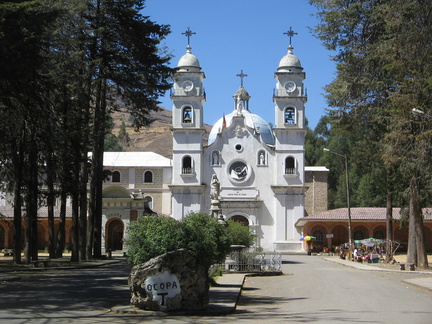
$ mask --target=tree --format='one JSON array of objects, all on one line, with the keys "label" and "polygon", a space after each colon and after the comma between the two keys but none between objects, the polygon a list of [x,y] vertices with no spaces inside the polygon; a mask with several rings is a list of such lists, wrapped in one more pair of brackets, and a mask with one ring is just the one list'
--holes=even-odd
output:
[{"label": "tree", "polygon": [[104,141],[104,151],[107,152],[119,152],[123,151],[123,149],[119,142],[118,138],[113,134],[107,134]]},{"label": "tree", "polygon": [[125,122],[123,120],[121,125],[118,136],[117,136],[119,141],[122,145],[129,146],[130,144],[130,138],[126,130]]},{"label": "tree", "polygon": [[95,256],[100,256],[101,250],[103,160],[104,140],[106,133],[106,121],[109,113],[108,104],[116,95],[123,99],[134,119],[132,124],[137,130],[150,122],[150,111],[157,110],[158,97],[171,87],[168,80],[172,71],[167,65],[171,57],[162,54],[158,47],[159,43],[169,32],[168,26],[156,24],[140,13],[144,6],[144,1],[135,0],[123,1],[105,1],[97,0],[90,3],[88,14],[88,22],[93,31],[92,42],[90,49],[94,74],[93,98],[95,98],[92,135],[92,165],[90,185],[89,219],[88,234],[88,255],[92,249]]},{"label": "tree", "polygon": [[[432,66],[429,59],[431,50],[426,44],[431,44],[431,18],[432,4],[415,0],[403,1],[397,0],[381,1],[377,0],[357,1],[347,1],[311,0],[321,11],[317,14],[322,21],[314,31],[329,49],[338,51],[334,58],[338,63],[336,79],[326,87],[329,105],[336,109],[331,113],[333,124],[345,130],[345,134],[355,134],[355,145],[350,146],[355,150],[350,154],[356,157],[355,161],[364,161],[376,163],[373,168],[382,169],[383,178],[388,184],[376,187],[386,188],[387,208],[390,211],[395,194],[401,191],[400,184],[409,189],[411,196],[408,200],[415,200],[416,191],[422,192],[425,183],[419,183],[419,179],[430,173],[430,165],[427,161],[426,154],[420,154],[419,147],[430,146],[430,142],[424,142],[425,136],[420,139],[413,130],[411,110],[414,107],[426,108],[431,106],[430,90],[431,85],[430,78]],[[420,221],[421,217],[417,214],[411,217],[410,228],[417,228],[416,244],[411,238],[409,243],[421,250],[422,225]],[[422,257],[416,261],[419,267],[427,267],[427,261]],[[411,212],[418,213],[422,208],[411,208]],[[416,179],[417,185],[411,184]],[[391,219],[391,211],[387,216]],[[423,152],[430,152],[429,148]]]},{"label": "tree", "polygon": [[41,162],[39,153],[44,142],[49,140],[49,130],[51,119],[50,93],[52,84],[45,74],[45,55],[49,50],[49,41],[52,29],[59,16],[58,8],[42,1],[10,1],[0,3],[0,55],[2,59],[0,63],[0,108],[2,120],[2,139],[1,160],[5,168],[14,196],[14,262],[21,263],[21,229],[23,201],[26,201],[26,218],[27,222],[26,231],[26,262],[37,258],[37,214],[39,194],[38,179],[38,172]]}]

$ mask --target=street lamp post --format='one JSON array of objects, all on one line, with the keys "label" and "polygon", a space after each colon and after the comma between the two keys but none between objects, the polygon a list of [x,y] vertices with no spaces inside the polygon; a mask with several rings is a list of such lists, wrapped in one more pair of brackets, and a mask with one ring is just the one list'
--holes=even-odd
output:
[{"label": "street lamp post", "polygon": [[347,202],[348,222],[348,227],[349,245],[351,249],[353,246],[353,241],[351,221],[350,199],[349,181],[348,162],[347,155],[340,154],[332,151],[324,147],[323,151],[325,152],[329,152],[340,157],[344,158],[345,163],[346,181],[346,186]]}]

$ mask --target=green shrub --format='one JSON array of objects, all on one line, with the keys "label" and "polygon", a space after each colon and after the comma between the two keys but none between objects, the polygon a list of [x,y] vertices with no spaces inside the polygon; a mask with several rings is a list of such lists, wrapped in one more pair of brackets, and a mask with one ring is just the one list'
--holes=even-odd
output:
[{"label": "green shrub", "polygon": [[228,240],[226,228],[218,224],[217,220],[203,213],[191,213],[179,222],[171,217],[151,216],[140,217],[137,221],[131,222],[126,240],[128,260],[130,263],[137,264],[143,263],[154,257],[176,249],[185,248],[190,250],[196,253],[199,261],[208,268],[213,264],[224,260],[229,251],[230,241]]},{"label": "green shrub", "polygon": [[228,220],[227,235],[231,245],[243,245],[247,247],[249,247],[253,245],[255,240],[255,235],[251,234],[249,227],[244,225],[239,222],[234,221],[232,220]]},{"label": "green shrub", "polygon": [[230,251],[230,242],[227,236],[227,231],[225,227],[219,224],[215,218],[211,217],[204,213],[191,213],[183,219],[182,222],[184,226],[184,230],[187,237],[187,243],[186,248],[197,253],[198,258],[205,266],[209,267],[213,264],[223,262]]},{"label": "green shrub", "polygon": [[137,264],[143,263],[159,255],[184,247],[185,235],[182,227],[174,218],[159,216],[144,216],[138,218],[137,221],[131,222],[129,228],[128,235],[125,241],[127,248],[128,263]]}]

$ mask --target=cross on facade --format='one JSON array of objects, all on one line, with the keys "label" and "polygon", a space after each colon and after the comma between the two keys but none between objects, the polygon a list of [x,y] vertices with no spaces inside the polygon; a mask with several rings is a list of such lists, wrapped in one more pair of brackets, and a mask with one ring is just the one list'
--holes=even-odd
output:
[{"label": "cross on facade", "polygon": [[298,33],[293,31],[291,25],[290,28],[288,32],[283,33],[283,34],[288,36],[290,40],[290,46],[292,43],[292,38],[294,35],[298,35]]},{"label": "cross on facade", "polygon": [[188,29],[183,33],[182,34],[182,35],[186,35],[186,36],[188,39],[188,46],[190,46],[190,38],[191,36],[196,34],[196,33],[191,31],[189,26]]},{"label": "cross on facade", "polygon": [[248,76],[246,75],[248,74],[244,74],[242,69],[241,72],[242,73],[235,75],[238,76],[241,78],[241,87],[243,87],[243,81],[244,77]]}]

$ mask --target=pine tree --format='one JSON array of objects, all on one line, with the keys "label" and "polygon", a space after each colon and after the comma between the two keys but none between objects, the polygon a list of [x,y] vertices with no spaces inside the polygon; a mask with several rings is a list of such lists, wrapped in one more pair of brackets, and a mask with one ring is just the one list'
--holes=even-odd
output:
[{"label": "pine tree", "polygon": [[[338,62],[336,79],[327,87],[329,106],[336,108],[331,113],[334,126],[348,133],[356,134],[354,142],[350,145],[354,161],[365,161],[374,163],[369,169],[383,169],[381,178],[386,179],[387,203],[387,208],[391,209],[394,196],[408,188],[411,195],[404,201],[411,201],[410,205],[417,205],[417,192],[423,193],[430,171],[430,163],[427,158],[430,153],[430,137],[428,133],[416,131],[411,112],[412,108],[418,107],[427,111],[431,104],[431,85],[430,78],[432,67],[430,61],[431,25],[432,3],[414,0],[405,1],[395,0],[340,1],[314,0],[312,1],[320,10],[319,15],[321,22],[315,31],[329,49],[337,51],[334,59]],[[423,229],[420,212],[422,208],[411,208],[410,230],[416,228],[416,235],[410,236],[409,245],[414,246],[417,253],[416,264],[422,268],[428,267],[424,252]],[[412,251],[409,247],[408,260]]]}]

